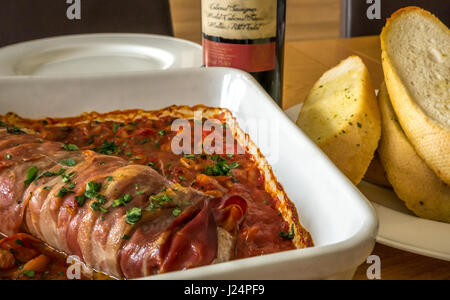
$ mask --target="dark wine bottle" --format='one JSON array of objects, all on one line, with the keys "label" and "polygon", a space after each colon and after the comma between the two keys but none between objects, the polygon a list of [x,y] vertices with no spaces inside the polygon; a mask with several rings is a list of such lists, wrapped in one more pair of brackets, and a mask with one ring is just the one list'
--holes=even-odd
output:
[{"label": "dark wine bottle", "polygon": [[217,66],[238,68],[252,74],[255,78],[274,100],[281,106],[282,100],[284,54],[286,7],[286,0],[202,0],[202,22],[204,62],[205,67]]}]

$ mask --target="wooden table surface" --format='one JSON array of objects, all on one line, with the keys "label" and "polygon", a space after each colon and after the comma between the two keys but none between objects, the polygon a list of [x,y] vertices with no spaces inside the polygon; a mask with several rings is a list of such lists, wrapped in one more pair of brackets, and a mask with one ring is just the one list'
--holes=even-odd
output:
[{"label": "wooden table surface", "polygon": [[[384,80],[381,63],[380,39],[376,36],[359,38],[290,42],[286,44],[284,84],[284,99],[283,108],[286,109],[302,102],[313,85],[325,71],[335,66],[342,60],[352,55],[357,55],[361,57],[367,66],[371,75],[374,85],[377,89]],[[381,258],[381,279],[450,279],[450,262],[443,261],[413,254],[377,244],[373,253]],[[353,279],[360,280],[367,279],[367,270],[370,265],[362,264]]]}]

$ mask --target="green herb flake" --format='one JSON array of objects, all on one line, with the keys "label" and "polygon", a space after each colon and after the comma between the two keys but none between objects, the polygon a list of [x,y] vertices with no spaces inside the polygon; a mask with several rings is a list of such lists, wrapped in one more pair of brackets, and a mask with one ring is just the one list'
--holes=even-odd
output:
[{"label": "green herb flake", "polygon": [[124,206],[132,201],[133,197],[129,194],[125,194],[118,199],[114,200],[112,205],[115,209],[115,207]]},{"label": "green herb flake", "polygon": [[27,185],[31,184],[35,179],[37,177],[38,169],[36,166],[33,166],[27,170],[26,175],[26,180],[23,182]]},{"label": "green herb flake", "polygon": [[120,124],[114,124],[113,127],[113,132],[116,133],[117,133],[120,126]]},{"label": "green herb flake", "polygon": [[134,207],[126,212],[126,223],[130,225],[134,225],[140,221],[142,217],[142,209],[140,208]]},{"label": "green herb flake", "polygon": [[30,278],[34,278],[35,276],[35,271],[33,270],[25,270],[21,272],[23,273],[22,274],[27,277]]},{"label": "green herb flake", "polygon": [[18,128],[14,126],[10,127],[8,127],[7,130],[8,133],[16,135],[25,134],[25,132]]},{"label": "green herb flake", "polygon": [[74,191],[72,190],[67,189],[69,188],[63,187],[59,190],[59,191],[57,195],[56,196],[60,198],[62,198],[69,194],[74,193]]},{"label": "green herb flake", "polygon": [[95,211],[100,211],[101,205],[99,202],[93,202],[91,205],[91,209]]},{"label": "green herb flake", "polygon": [[112,141],[109,142],[105,140],[103,144],[99,147],[97,148],[93,148],[92,150],[101,154],[110,155],[116,154],[121,152],[121,149]]},{"label": "green herb flake", "polygon": [[165,130],[162,130],[158,132],[158,135],[163,136],[167,133],[166,132]]},{"label": "green herb flake", "polygon": [[295,236],[295,228],[293,223],[290,230],[288,233],[282,232],[280,232],[280,237],[281,237],[286,240],[293,240]]},{"label": "green herb flake", "polygon": [[65,144],[62,146],[62,150],[63,149],[67,151],[77,151],[79,150],[78,146],[77,146],[73,144]]},{"label": "green herb flake", "polygon": [[182,181],[187,181],[187,178],[183,177],[184,176],[179,176],[179,179]]},{"label": "green herb flake", "polygon": [[157,168],[154,163],[150,162],[149,162],[145,165],[149,166],[155,170],[157,170]]},{"label": "green herb flake", "polygon": [[88,182],[86,187],[85,196],[89,198],[95,198],[101,189],[101,184],[97,182],[91,181],[92,182]]},{"label": "green herb flake", "polygon": [[122,237],[122,239],[126,240],[130,240],[132,238],[128,235],[124,234]]},{"label": "green herb flake", "polygon": [[78,207],[83,207],[86,201],[86,197],[83,195],[79,195],[81,196],[76,196],[75,199],[77,203]]},{"label": "green herb flake", "polygon": [[77,163],[71,158],[63,160],[61,160],[60,163],[66,166],[72,167],[76,165]]},{"label": "green herb flake", "polygon": [[11,154],[6,154],[5,157],[8,161],[9,160],[12,158]]},{"label": "green herb flake", "polygon": [[173,216],[178,217],[182,212],[183,211],[179,208],[175,208],[172,212]]}]

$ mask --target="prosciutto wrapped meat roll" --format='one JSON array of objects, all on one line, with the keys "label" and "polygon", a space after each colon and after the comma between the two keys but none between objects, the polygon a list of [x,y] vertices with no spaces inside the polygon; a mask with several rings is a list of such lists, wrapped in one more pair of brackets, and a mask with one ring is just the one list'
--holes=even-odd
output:
[{"label": "prosciutto wrapped meat roll", "polygon": [[133,278],[195,267],[233,259],[237,229],[246,212],[246,202],[242,197],[235,196],[224,199],[215,199],[196,190],[172,183],[148,166],[131,164],[123,158],[99,154],[92,151],[78,151],[77,147],[69,147],[61,143],[46,141],[35,135],[26,133],[16,128],[0,129],[0,231],[8,235],[26,231],[53,247],[70,255],[76,255],[88,266],[96,270],[118,278]]}]

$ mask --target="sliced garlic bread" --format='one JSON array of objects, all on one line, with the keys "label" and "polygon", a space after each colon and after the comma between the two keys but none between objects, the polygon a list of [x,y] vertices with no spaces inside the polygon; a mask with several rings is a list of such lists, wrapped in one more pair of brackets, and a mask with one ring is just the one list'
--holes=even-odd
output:
[{"label": "sliced garlic bread", "polygon": [[387,88],[391,97],[393,106],[403,130],[419,155],[441,180],[450,185],[450,44],[450,33],[448,28],[430,13],[416,7],[408,7],[397,12],[389,19],[381,35],[382,54],[383,66]]},{"label": "sliced garlic bread", "polygon": [[386,171],[388,179],[392,185],[398,197],[403,200],[408,208],[420,217],[445,222],[450,222],[450,187],[443,183],[418,155],[408,140],[401,127],[390,101],[386,86],[383,84],[380,90],[379,98],[379,102],[382,118],[382,135],[378,151],[383,165]]},{"label": "sliced garlic bread", "polygon": [[375,94],[367,68],[359,57],[353,56],[343,61],[336,67],[326,72],[314,86],[307,98],[298,119],[297,124],[329,157],[346,176],[355,184],[360,183],[371,162],[378,144],[381,133],[380,116]]}]

